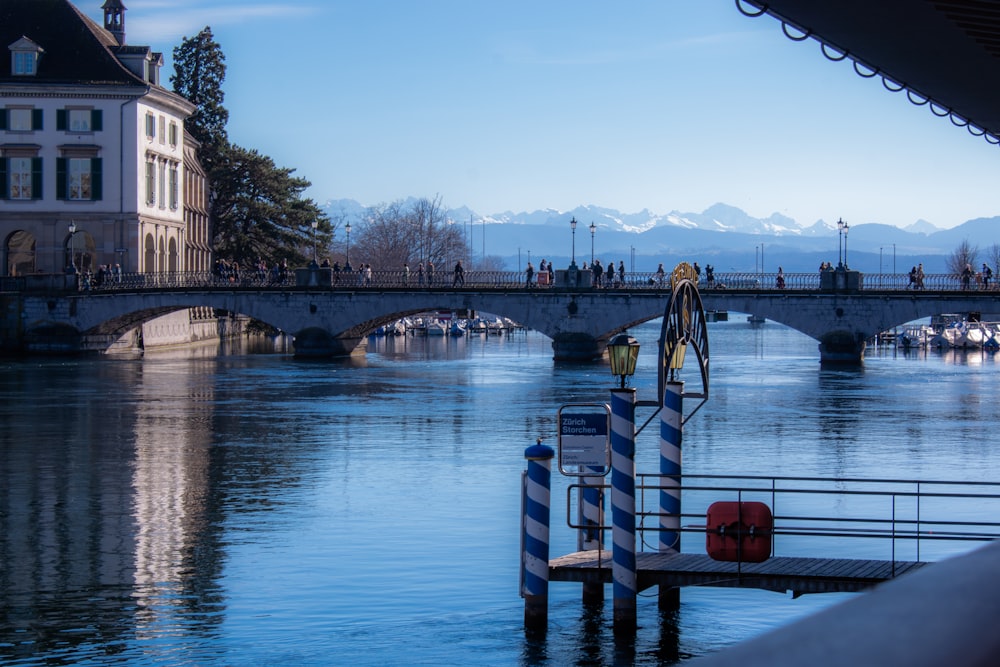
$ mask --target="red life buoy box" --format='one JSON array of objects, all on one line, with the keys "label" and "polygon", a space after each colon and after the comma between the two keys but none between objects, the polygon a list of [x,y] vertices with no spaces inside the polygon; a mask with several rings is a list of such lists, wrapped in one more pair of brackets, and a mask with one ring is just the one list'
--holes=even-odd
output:
[{"label": "red life buoy box", "polygon": [[771,511],[766,504],[759,502],[719,501],[711,504],[707,511],[706,544],[708,554],[713,560],[736,562],[762,562],[767,560],[771,554],[773,519]]}]

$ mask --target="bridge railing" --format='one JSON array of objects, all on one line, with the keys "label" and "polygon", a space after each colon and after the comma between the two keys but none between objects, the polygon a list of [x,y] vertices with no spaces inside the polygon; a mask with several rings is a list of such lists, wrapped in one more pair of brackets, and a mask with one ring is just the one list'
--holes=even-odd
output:
[{"label": "bridge railing", "polygon": [[[64,289],[95,292],[182,289],[282,290],[297,289],[406,289],[575,290],[640,291],[669,289],[669,274],[662,276],[653,272],[628,272],[623,276],[617,273],[611,282],[604,276],[595,283],[589,273],[583,273],[579,284],[572,286],[553,282],[549,274],[535,274],[530,282],[522,271],[466,271],[461,281],[451,272],[419,275],[414,271],[391,270],[338,272],[328,270],[307,285],[300,284],[293,269],[279,275],[268,271],[245,270],[224,274],[209,272],[175,272],[67,275],[63,274],[37,274],[13,277],[0,277],[0,292],[47,292]],[[701,290],[723,290],[731,292],[816,291],[822,287],[820,272],[780,274],[755,272],[716,272],[711,280],[703,273],[698,283]],[[909,291],[954,292],[966,290],[961,277],[953,274],[929,274],[924,277],[922,286],[911,283],[908,274],[865,274],[860,289],[864,291]],[[988,285],[972,280],[967,290],[997,290],[995,282]]]}]

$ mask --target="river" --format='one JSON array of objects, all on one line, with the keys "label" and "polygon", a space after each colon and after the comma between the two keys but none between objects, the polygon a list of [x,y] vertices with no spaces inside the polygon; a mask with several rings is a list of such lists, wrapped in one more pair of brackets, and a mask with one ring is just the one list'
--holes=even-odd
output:
[{"label": "river", "polygon": [[[285,354],[244,348],[147,354],[143,359],[98,358],[1,361],[0,377],[0,665],[668,665],[711,652],[842,600],[846,594],[793,597],[754,589],[684,589],[680,609],[659,618],[655,592],[640,597],[636,638],[624,646],[613,639],[610,605],[598,613],[581,608],[579,584],[552,584],[548,634],[526,639],[518,587],[520,484],[525,448],[541,436],[555,446],[557,410],[563,404],[605,402],[613,380],[606,364],[564,365],[553,362],[549,340],[532,331],[497,337],[372,339],[366,357],[320,364],[300,362]],[[710,325],[711,396],[684,428],[684,473],[1000,480],[1000,459],[991,437],[1000,431],[995,391],[998,358],[980,352],[870,352],[863,369],[821,370],[815,341],[780,325],[752,326],[737,317]],[[658,321],[632,330],[643,347],[634,383],[641,399],[655,400]],[[565,488],[572,480],[553,472],[553,555],[574,550],[575,538],[565,524]],[[639,435],[636,458],[641,471],[654,472],[658,443],[655,427]]]}]

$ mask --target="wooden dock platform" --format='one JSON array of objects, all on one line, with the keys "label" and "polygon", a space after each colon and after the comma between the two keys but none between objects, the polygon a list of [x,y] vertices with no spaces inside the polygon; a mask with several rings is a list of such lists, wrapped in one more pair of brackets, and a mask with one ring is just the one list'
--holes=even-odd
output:
[{"label": "wooden dock platform", "polygon": [[[640,591],[655,585],[672,587],[705,586],[757,588],[780,592],[791,591],[795,596],[809,593],[856,592],[916,570],[929,563],[918,561],[901,561],[792,557],[773,557],[760,563],[714,561],[707,554],[638,552],[636,556],[638,587]],[[605,550],[575,552],[549,560],[549,581],[611,584],[612,580],[612,551]]]}]

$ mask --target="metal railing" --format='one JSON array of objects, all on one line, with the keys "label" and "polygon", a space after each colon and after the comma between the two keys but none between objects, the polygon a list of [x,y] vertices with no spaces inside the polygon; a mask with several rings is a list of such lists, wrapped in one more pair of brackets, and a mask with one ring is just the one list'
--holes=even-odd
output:
[{"label": "metal railing", "polygon": [[[100,274],[37,274],[13,277],[0,277],[0,292],[51,291],[55,286],[60,289],[99,292],[186,289],[277,290],[301,289],[398,290],[426,289],[431,290],[496,290],[643,291],[666,290],[670,288],[669,277],[652,272],[637,272],[618,275],[610,282],[604,277],[595,285],[589,273],[583,273],[579,285],[553,284],[548,274],[535,274],[530,282],[522,271],[466,271],[461,281],[449,272],[437,272],[432,276],[396,270],[337,272],[327,269],[316,272],[307,284],[295,275],[308,270],[298,269],[276,275],[269,271],[252,270],[221,274],[210,272],[179,272]],[[781,274],[757,272],[715,273],[711,282],[703,275],[699,281],[700,290],[718,290],[728,292],[778,293],[790,291],[820,291],[822,282],[820,272]],[[951,274],[925,275],[922,288],[911,283],[908,274],[865,274],[859,291],[900,292],[972,292],[997,289],[996,284],[984,285],[974,282],[966,289],[960,276]]]},{"label": "metal railing", "polygon": [[[682,495],[680,522],[682,551],[693,552],[704,548],[707,508],[716,501],[761,501],[771,509],[774,524],[770,531],[774,555],[908,560],[937,560],[970,549],[969,543],[992,541],[1000,536],[1000,483],[955,481],[716,475],[683,475],[679,477],[637,473],[637,532],[643,551],[656,551],[660,529],[659,493],[665,489],[676,491],[678,479]],[[567,491],[567,519],[571,529],[594,530],[594,526],[580,525],[572,512],[583,484],[571,484]],[[691,544],[695,534],[701,537],[696,546]],[[606,495],[610,486],[599,486]],[[609,524],[595,528],[610,529]]]}]

